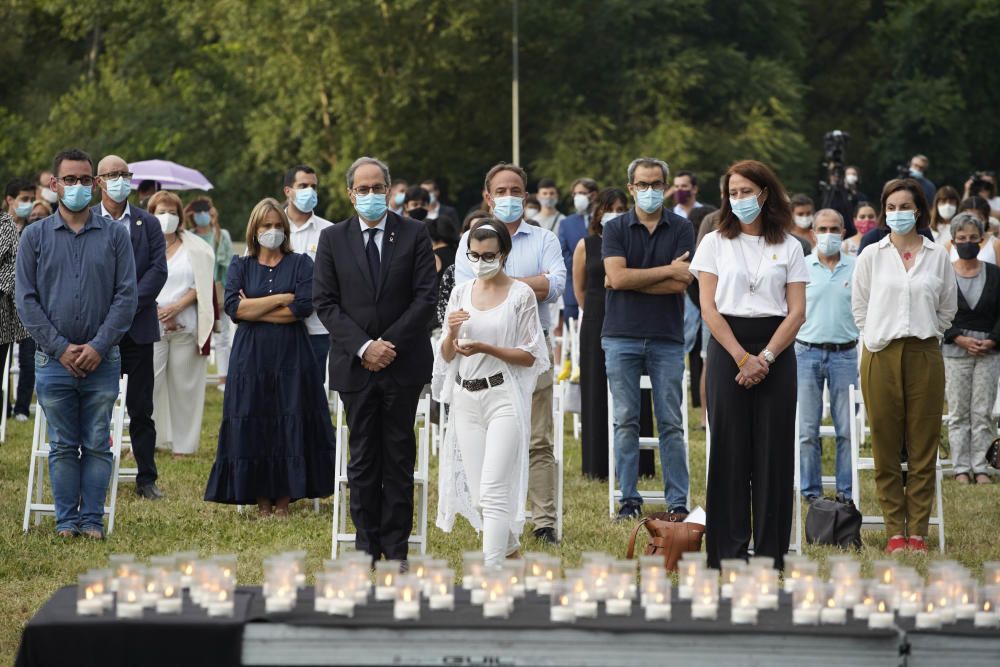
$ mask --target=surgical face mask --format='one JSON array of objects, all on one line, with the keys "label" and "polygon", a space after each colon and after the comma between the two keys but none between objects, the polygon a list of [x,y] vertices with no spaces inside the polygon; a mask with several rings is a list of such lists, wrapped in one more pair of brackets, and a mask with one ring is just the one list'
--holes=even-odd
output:
[{"label": "surgical face mask", "polygon": [[478,262],[472,263],[473,270],[478,279],[487,280],[498,274],[502,267],[500,256],[498,257],[491,262],[487,262],[481,258]]},{"label": "surgical face mask", "polygon": [[692,194],[690,190],[677,190],[674,194],[675,201],[680,205],[684,205],[690,202],[692,197],[691,196]]},{"label": "surgical face mask", "polygon": [[85,186],[80,183],[75,185],[63,185],[63,195],[61,199],[62,203],[70,210],[74,212],[78,212],[85,208],[90,203],[92,196],[92,186]]},{"label": "surgical face mask", "polygon": [[877,226],[877,220],[859,219],[854,220],[856,231],[863,236],[869,232]]},{"label": "surgical face mask", "polygon": [[954,204],[938,204],[937,209],[939,216],[946,221],[950,220],[956,214],[957,208]]},{"label": "surgical face mask", "polygon": [[355,208],[358,214],[367,221],[379,221],[385,214],[387,209],[386,198],[386,194],[378,194],[373,192],[366,195],[355,195]]},{"label": "surgical face mask", "polygon": [[637,190],[636,198],[636,202],[639,208],[645,212],[650,214],[655,212],[661,208],[663,204],[663,191],[650,187],[645,190]]},{"label": "surgical face mask", "polygon": [[177,215],[170,213],[162,213],[155,216],[160,222],[163,233],[168,234],[172,234],[176,232],[180,219]]},{"label": "surgical face mask", "polygon": [[892,231],[898,234],[907,234],[916,226],[916,218],[914,210],[901,210],[886,213],[886,223]]},{"label": "surgical face mask", "polygon": [[819,253],[826,257],[831,257],[839,253],[842,245],[842,235],[833,233],[817,234],[817,243],[816,248]]},{"label": "surgical face mask", "polygon": [[304,213],[308,213],[312,212],[318,202],[318,196],[316,190],[312,187],[297,189],[294,195],[294,202],[295,208]]},{"label": "surgical face mask", "polygon": [[585,194],[579,193],[574,195],[573,200],[575,210],[579,214],[585,213],[589,207],[590,201],[589,196]]},{"label": "surgical face mask", "polygon": [[279,248],[282,244],[285,238],[283,230],[278,229],[269,229],[258,234],[258,241],[262,247],[273,250]]},{"label": "surgical face mask", "polygon": [[198,211],[193,214],[193,219],[195,223],[199,227],[204,227],[208,226],[211,222],[211,216],[209,211]]},{"label": "surgical face mask", "polygon": [[529,219],[535,219],[540,213],[540,209],[532,207],[530,208],[525,208],[524,211],[525,217]]},{"label": "surgical face mask", "polygon": [[402,206],[405,201],[405,192],[397,192],[393,198],[394,204],[397,208]]},{"label": "surgical face mask", "polygon": [[553,208],[557,205],[558,201],[557,197],[540,197],[539,202],[542,208]]},{"label": "surgical face mask", "polygon": [[910,173],[911,177],[918,179],[923,177],[923,173],[922,170],[912,167],[911,166]]},{"label": "surgical face mask", "polygon": [[436,203],[437,203],[438,199],[437,194],[432,191],[430,192],[429,193],[429,201],[432,206]]},{"label": "surgical face mask", "polygon": [[847,185],[852,186],[857,184],[859,180],[858,174],[854,173],[847,173],[845,176],[845,181]]},{"label": "surgical face mask", "polygon": [[814,221],[814,215],[807,215],[805,216],[794,216],[794,221],[797,227],[804,230],[809,229],[812,225]]},{"label": "surgical face mask", "polygon": [[956,243],[955,246],[958,256],[964,260],[970,260],[976,258],[980,251],[980,247],[978,243],[972,242],[967,242],[965,243]]},{"label": "surgical face mask", "polygon": [[29,216],[33,207],[33,202],[30,201],[26,202],[20,202],[16,205],[15,209],[15,213],[16,217],[23,219]]},{"label": "surgical face mask", "polygon": [[741,199],[729,198],[732,211],[743,224],[752,224],[757,218],[761,212],[761,208],[757,200],[757,196],[751,196]]},{"label": "surgical face mask", "polygon": [[52,205],[57,203],[59,199],[58,194],[54,191],[47,187],[43,187],[41,190],[41,195],[42,199]]},{"label": "surgical face mask", "polygon": [[507,224],[515,223],[523,217],[523,199],[512,196],[503,196],[494,198],[493,213],[498,219]]},{"label": "surgical face mask", "polygon": [[610,211],[603,213],[600,223],[603,228],[606,224],[610,221],[615,219],[621,215],[620,213],[617,213]]},{"label": "surgical face mask", "polygon": [[107,194],[117,203],[121,203],[127,199],[131,191],[131,183],[125,177],[121,177],[106,181]]}]

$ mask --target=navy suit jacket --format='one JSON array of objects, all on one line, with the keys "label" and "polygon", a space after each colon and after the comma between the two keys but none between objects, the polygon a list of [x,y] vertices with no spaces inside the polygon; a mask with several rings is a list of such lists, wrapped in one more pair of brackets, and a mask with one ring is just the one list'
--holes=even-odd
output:
[{"label": "navy suit jacket", "polygon": [[[164,238],[159,220],[147,211],[130,203],[130,235],[135,263],[138,298],[138,306],[128,335],[136,344],[149,344],[160,340],[156,300],[167,278],[167,268]],[[101,215],[101,205],[97,204],[92,209],[96,215]]]},{"label": "navy suit jacket", "polygon": [[572,266],[573,254],[579,241],[588,235],[587,222],[582,214],[574,214],[564,218],[559,224],[558,236],[564,261],[567,271],[567,283],[568,287],[563,294],[563,304],[568,305],[578,305],[572,285]]},{"label": "navy suit jacket", "polygon": [[433,354],[425,325],[434,314],[437,300],[437,278],[431,240],[424,224],[389,212],[382,241],[379,285],[375,286],[371,278],[358,216],[354,216],[322,231],[318,245],[314,269],[313,302],[320,320],[331,334],[330,369],[331,389],[344,392],[361,391],[375,375],[363,367],[357,353],[367,341],[381,338],[394,344],[397,358],[379,374],[402,386],[421,386],[430,381],[433,362]]}]

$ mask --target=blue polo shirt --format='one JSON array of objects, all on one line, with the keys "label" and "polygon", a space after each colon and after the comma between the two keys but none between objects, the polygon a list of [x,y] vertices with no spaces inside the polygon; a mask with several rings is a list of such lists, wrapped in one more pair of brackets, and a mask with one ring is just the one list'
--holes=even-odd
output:
[{"label": "blue polo shirt", "polygon": [[[608,222],[603,229],[602,258],[625,257],[628,269],[644,269],[668,265],[685,252],[694,253],[694,234],[691,222],[663,208],[659,223],[651,234],[639,220],[634,209]],[[622,291],[608,289],[606,293],[606,309],[602,336],[656,339],[683,344],[684,294],[653,295],[630,290]]]},{"label": "blue polo shirt", "polygon": [[854,321],[851,302],[853,273],[857,259],[844,252],[840,252],[840,260],[832,271],[822,262],[815,251],[804,259],[811,277],[806,289],[806,322],[800,329],[796,339],[814,344],[829,343],[844,344],[858,340],[859,332]]}]

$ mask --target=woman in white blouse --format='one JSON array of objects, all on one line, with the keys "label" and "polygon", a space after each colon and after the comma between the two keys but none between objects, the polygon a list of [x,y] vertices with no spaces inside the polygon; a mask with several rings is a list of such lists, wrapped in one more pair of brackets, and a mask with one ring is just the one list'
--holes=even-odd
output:
[{"label": "woman in white blouse", "polygon": [[166,245],[168,277],[157,299],[161,336],[154,346],[154,418],[157,428],[157,446],[172,449],[175,457],[196,453],[199,444],[204,398],[208,343],[214,323],[213,288],[214,251],[205,241],[179,228],[183,213],[182,201],[174,193],[159,191],[149,200],[149,209],[160,221]]},{"label": "woman in white blouse", "polygon": [[470,229],[468,256],[477,278],[456,286],[450,297],[443,336],[435,352],[433,388],[434,398],[451,405],[450,421],[440,456],[438,526],[449,533],[456,513],[464,515],[477,530],[483,531],[483,549],[487,565],[496,565],[517,554],[525,518],[532,395],[539,374],[549,370],[550,364],[534,291],[525,284],[506,275],[502,269],[513,245],[506,226],[493,218],[475,220]]},{"label": "woman in white blouse", "polygon": [[[907,549],[926,553],[926,533],[935,492],[935,464],[940,443],[941,419],[945,395],[945,373],[940,343],[957,310],[957,281],[946,250],[917,233],[930,226],[927,200],[918,181],[898,178],[884,185],[879,226],[892,232],[863,250],[855,267],[852,302],[855,321],[863,336],[861,386],[870,421],[877,493],[883,513],[888,539],[887,554]],[[900,462],[904,446],[907,454],[908,472],[905,488]]]},{"label": "woman in white blouse", "polygon": [[801,245],[791,234],[792,211],[783,185],[766,165],[751,160],[734,163],[724,176],[723,189],[729,196],[721,204],[719,229],[705,236],[689,268],[699,281],[702,315],[712,334],[707,352],[706,393],[711,443],[707,495],[706,547],[710,566],[718,569],[721,559],[746,558],[752,533],[755,555],[772,556],[780,569],[788,548],[795,500],[793,495],[797,366],[794,351],[790,349],[805,315],[805,285],[810,280]]}]

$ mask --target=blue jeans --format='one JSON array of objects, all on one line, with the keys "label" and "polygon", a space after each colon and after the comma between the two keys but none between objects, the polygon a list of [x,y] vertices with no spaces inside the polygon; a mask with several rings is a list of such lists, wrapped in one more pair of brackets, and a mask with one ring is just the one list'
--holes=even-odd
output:
[{"label": "blue jeans", "polygon": [[848,498],[852,497],[850,426],[853,410],[849,396],[849,385],[858,386],[858,359],[856,349],[841,351],[825,351],[796,343],[799,419],[801,493],[804,497],[824,495],[821,477],[822,452],[819,432],[822,419],[824,382],[828,383],[831,403],[831,410],[836,436],[836,489]]},{"label": "blue jeans", "polygon": [[[684,298],[685,309],[684,312],[684,354],[688,355],[694,347],[697,341],[697,337],[702,325],[702,320],[699,308],[695,305],[690,296],[685,293]],[[707,344],[704,340],[703,346]]]},{"label": "blue jeans", "polygon": [[605,352],[607,374],[613,400],[614,444],[615,466],[624,502],[643,503],[637,488],[639,456],[640,378],[644,371],[650,376],[659,443],[661,467],[665,483],[664,496],[669,509],[686,508],[689,481],[681,411],[684,364],[684,345],[659,340],[618,337],[602,337],[602,347]]},{"label": "blue jeans", "polygon": [[330,338],[329,334],[320,334],[314,335],[310,334],[309,338],[313,353],[319,367],[322,381],[325,382],[327,375],[327,360],[330,347]]},{"label": "blue jeans", "polygon": [[35,353],[36,387],[39,404],[44,411],[47,422],[50,448],[49,471],[55,508],[57,531],[103,530],[104,503],[112,472],[113,458],[110,446],[110,423],[112,410],[119,392],[120,352],[115,345],[96,369],[84,378],[74,378],[57,359],[39,351]]}]

